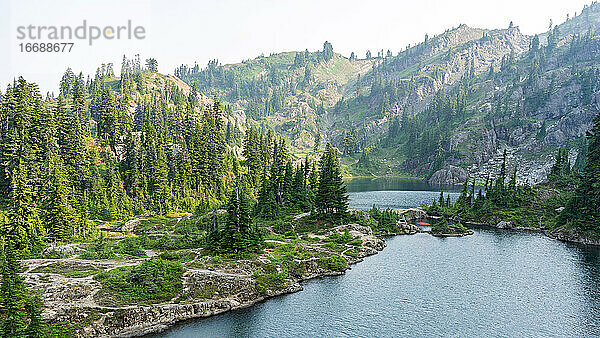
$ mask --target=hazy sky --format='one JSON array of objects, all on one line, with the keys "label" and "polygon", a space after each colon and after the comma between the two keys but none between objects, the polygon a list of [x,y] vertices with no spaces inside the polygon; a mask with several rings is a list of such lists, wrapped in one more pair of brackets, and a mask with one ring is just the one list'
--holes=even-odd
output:
[{"label": "hazy sky", "polygon": [[[270,1],[232,0],[167,1],[113,0],[92,1],[44,0],[1,0],[0,5],[0,85],[2,92],[13,78],[23,75],[28,81],[37,82],[43,91],[57,91],[59,79],[69,65],[76,73],[93,74],[101,63],[114,62],[115,72],[119,72],[123,54],[130,56],[139,53],[142,59],[153,57],[158,60],[160,72],[172,74],[175,67],[183,63],[192,64],[197,61],[203,68],[210,59],[217,58],[223,63],[231,63],[273,52],[322,48],[323,41],[328,40],[333,44],[334,50],[347,56],[353,51],[362,58],[366,50],[391,49],[395,54],[407,45],[422,41],[426,32],[432,36],[463,23],[473,27],[492,28],[506,28],[511,20],[526,34],[536,34],[547,30],[550,18],[556,23],[563,22],[567,14],[579,13],[592,0],[453,0],[410,0],[334,0],[274,0]],[[130,19],[134,26],[143,25],[146,31],[146,38],[142,40],[98,40],[90,47],[86,41],[76,40],[71,53],[22,53],[18,44],[35,41],[17,39],[17,27],[31,25],[80,26],[85,18],[88,25],[107,26],[126,25]]]}]

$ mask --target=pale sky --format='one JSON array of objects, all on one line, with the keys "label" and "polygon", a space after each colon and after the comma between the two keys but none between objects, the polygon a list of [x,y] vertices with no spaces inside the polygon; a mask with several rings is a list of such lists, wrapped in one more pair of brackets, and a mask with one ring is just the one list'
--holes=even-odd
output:
[{"label": "pale sky", "polygon": [[[274,52],[321,49],[325,40],[331,41],[335,52],[348,56],[353,51],[362,58],[368,48],[375,54],[379,49],[390,50],[395,54],[407,45],[422,41],[426,33],[432,36],[463,23],[473,27],[490,28],[506,28],[511,20],[526,34],[536,34],[546,31],[551,18],[556,23],[563,22],[568,14],[580,13],[585,4],[589,4],[592,0],[504,0],[500,1],[472,0],[410,0],[337,0],[333,1],[313,0],[231,0],[169,1],[113,0],[92,1],[72,0],[1,0],[0,5],[0,88],[3,93],[8,83],[20,75],[39,84],[42,92],[57,91],[60,78],[69,65],[75,72],[93,75],[100,64],[112,62],[118,75],[123,54],[129,57],[139,53],[142,59],[152,57],[157,58],[160,72],[172,74],[176,66],[198,62],[203,68],[210,59],[218,58],[221,63],[232,63]],[[88,25],[105,26],[126,25],[130,19],[134,26],[144,26],[146,39],[140,40],[96,40],[91,47],[86,41],[76,40],[71,53],[22,53],[18,44],[35,40],[17,40],[17,27],[31,25],[80,26],[85,18]]]}]

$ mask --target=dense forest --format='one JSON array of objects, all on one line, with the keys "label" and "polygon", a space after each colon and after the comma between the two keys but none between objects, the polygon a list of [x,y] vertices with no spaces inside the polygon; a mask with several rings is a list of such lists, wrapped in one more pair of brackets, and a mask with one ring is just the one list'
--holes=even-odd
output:
[{"label": "dense forest", "polygon": [[[261,249],[264,229],[255,225],[255,219],[277,220],[293,214],[314,211],[315,221],[340,223],[345,219],[347,203],[337,150],[328,144],[318,163],[295,157],[288,151],[285,140],[270,132],[264,133],[248,127],[243,137],[239,128],[234,131],[226,116],[226,110],[216,98],[207,103],[199,102],[200,94],[192,89],[187,96],[177,86],[171,85],[156,89],[148,89],[148,78],[156,75],[156,60],[149,59],[144,69],[138,60],[123,59],[121,78],[115,78],[110,65],[100,67],[94,79],[85,81],[82,74],[76,77],[69,68],[62,78],[59,97],[42,97],[36,85],[20,77],[1,94],[0,119],[1,192],[2,198],[0,234],[4,250],[2,286],[3,316],[3,336],[37,336],[29,330],[40,330],[39,306],[35,297],[29,297],[24,287],[17,258],[37,257],[46,245],[84,241],[104,236],[97,226],[110,222],[124,221],[141,214],[157,216],[178,213],[202,214],[222,208],[227,209],[227,217],[214,220],[211,225],[194,231],[193,243],[223,254],[240,254]],[[241,142],[242,154],[235,154],[232,145]]]}]

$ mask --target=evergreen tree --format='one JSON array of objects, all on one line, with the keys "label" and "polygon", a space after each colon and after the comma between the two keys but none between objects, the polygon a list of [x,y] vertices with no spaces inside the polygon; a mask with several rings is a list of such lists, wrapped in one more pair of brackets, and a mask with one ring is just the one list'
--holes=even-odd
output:
[{"label": "evergreen tree", "polygon": [[68,187],[66,178],[63,173],[61,164],[57,162],[60,160],[55,158],[51,164],[51,168],[49,173],[45,191],[43,198],[43,220],[51,239],[55,241],[64,241],[70,239],[73,235],[73,231],[72,227],[75,222],[75,212],[70,204]]},{"label": "evergreen tree", "polygon": [[157,72],[158,70],[158,63],[156,59],[152,58],[148,58],[147,60],[146,58],[146,64],[148,71],[153,72]]},{"label": "evergreen tree", "polygon": [[2,337],[27,337],[26,318],[27,314],[25,310],[26,300],[26,290],[23,281],[23,277],[18,275],[21,269],[20,264],[16,257],[15,250],[10,240],[5,244],[2,266],[2,282],[0,288],[2,299],[2,306],[4,314],[4,318],[0,327]]},{"label": "evergreen tree", "polygon": [[348,197],[346,193],[346,187],[342,179],[340,164],[338,156],[336,151],[331,144],[327,144],[326,149],[320,160],[320,170],[315,203],[316,210],[320,215],[328,217],[333,220],[341,220],[346,214],[348,202]]},{"label": "evergreen tree", "polygon": [[258,197],[258,202],[255,208],[255,213],[259,216],[265,219],[273,219],[279,217],[280,210],[279,209],[279,204],[277,203],[275,191],[273,182],[267,178],[266,173],[263,174],[262,185]]},{"label": "evergreen tree", "polygon": [[333,49],[332,44],[327,41],[325,41],[323,47],[322,56],[323,54],[323,59],[327,62],[331,59],[333,58]]},{"label": "evergreen tree", "polygon": [[459,197],[456,202],[456,206],[463,208],[467,208],[470,207],[470,198],[468,189],[469,183],[469,178],[467,177],[464,183],[460,194]]},{"label": "evergreen tree", "polygon": [[60,82],[60,87],[59,85],[60,92],[63,96],[67,96],[71,94],[75,80],[75,76],[71,68],[69,66],[65,72]]},{"label": "evergreen tree", "polygon": [[237,186],[232,192],[229,201],[227,211],[227,218],[223,225],[214,229],[209,236],[209,246],[215,251],[220,252],[231,253],[252,252],[259,248],[263,238],[257,228],[253,225],[250,213],[250,202],[244,191]]},{"label": "evergreen tree", "polygon": [[573,226],[583,231],[592,231],[596,234],[600,233],[600,133],[600,113],[595,117],[593,128],[587,133],[588,145],[585,167],[582,173],[580,182],[573,195],[560,215],[558,220],[559,224],[565,224]]},{"label": "evergreen tree", "polygon": [[115,99],[112,93],[109,89],[105,89],[102,94],[102,99],[99,112],[98,131],[98,136],[108,142],[114,153],[116,150],[116,143],[119,136],[119,120],[117,116],[117,111]]},{"label": "evergreen tree", "polygon": [[26,310],[29,317],[29,323],[25,333],[28,338],[43,338],[48,336],[47,328],[45,323],[41,315],[41,311],[40,306],[41,300],[36,297],[29,297],[26,303]]}]

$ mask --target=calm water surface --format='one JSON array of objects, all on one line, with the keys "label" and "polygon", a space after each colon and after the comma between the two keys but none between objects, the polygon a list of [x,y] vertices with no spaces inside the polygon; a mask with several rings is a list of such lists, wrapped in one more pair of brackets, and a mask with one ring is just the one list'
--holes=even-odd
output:
[{"label": "calm water surface", "polygon": [[[505,231],[480,228],[471,237],[441,239],[425,234],[391,237],[383,251],[354,266],[343,276],[321,278],[304,283],[304,291],[272,299],[248,308],[205,319],[185,322],[161,334],[166,337],[319,337],[461,336],[543,337],[550,336],[600,336],[600,253],[599,249],[561,243],[536,233]],[[348,182],[351,207],[367,209],[374,204],[381,208],[413,207],[437,197],[440,193],[419,182],[373,182],[369,184],[363,182]]]}]

